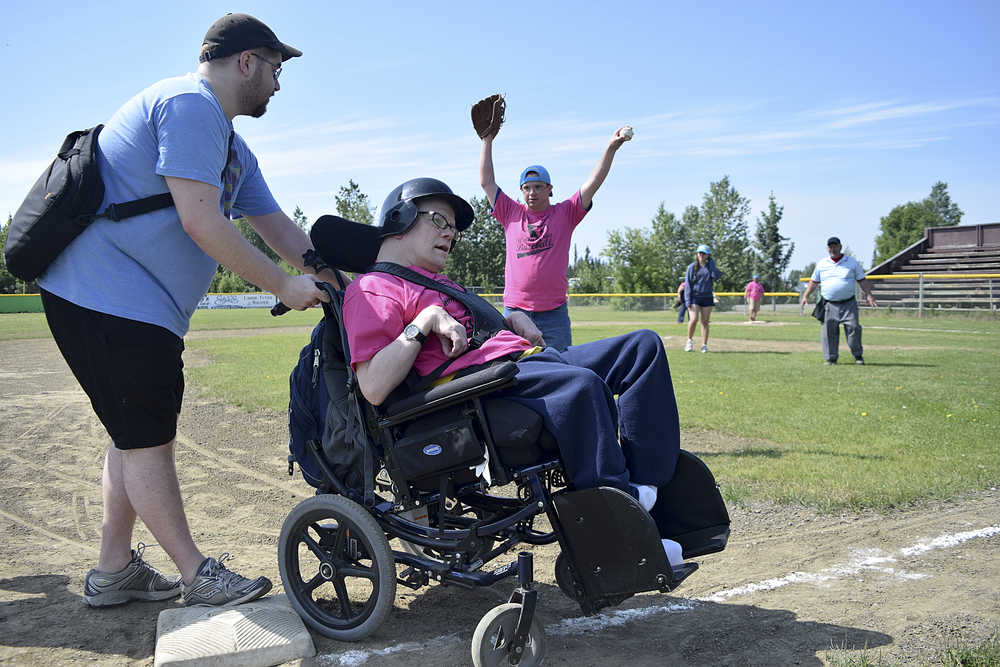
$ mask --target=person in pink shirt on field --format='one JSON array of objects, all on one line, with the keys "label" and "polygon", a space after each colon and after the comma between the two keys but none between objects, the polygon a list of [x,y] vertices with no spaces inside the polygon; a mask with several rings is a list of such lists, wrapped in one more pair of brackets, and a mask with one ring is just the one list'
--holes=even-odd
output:
[{"label": "person in pink shirt on field", "polygon": [[521,173],[519,185],[525,205],[507,196],[496,184],[492,154],[493,133],[483,138],[480,162],[481,185],[492,207],[492,214],[504,227],[506,242],[504,305],[505,317],[514,311],[524,311],[542,332],[547,345],[563,351],[572,344],[567,304],[569,251],[572,233],[590,209],[596,192],[608,174],[615,154],[624,142],[631,139],[632,133],[630,126],[623,126],[614,133],[592,173],[580,189],[567,199],[556,204],[550,204],[553,189],[548,171],[540,165],[529,166]]},{"label": "person in pink shirt on field", "polygon": [[759,310],[760,304],[764,296],[764,289],[761,283],[758,282],[759,274],[754,273],[751,281],[745,286],[745,296],[748,307],[749,319],[750,323],[756,321],[756,317]]}]

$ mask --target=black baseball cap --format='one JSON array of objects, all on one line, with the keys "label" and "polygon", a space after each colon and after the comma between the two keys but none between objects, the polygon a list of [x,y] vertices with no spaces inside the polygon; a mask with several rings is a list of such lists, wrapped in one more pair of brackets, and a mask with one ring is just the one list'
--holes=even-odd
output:
[{"label": "black baseball cap", "polygon": [[240,52],[260,47],[267,47],[280,53],[282,62],[302,55],[301,51],[281,42],[270,28],[254,17],[244,13],[229,13],[216,21],[207,31],[203,43],[199,61],[204,62],[233,55]]},{"label": "black baseball cap", "polygon": [[842,245],[840,240],[839,238],[834,236],[835,237],[830,237],[827,241],[827,246],[834,244],[841,245]]}]

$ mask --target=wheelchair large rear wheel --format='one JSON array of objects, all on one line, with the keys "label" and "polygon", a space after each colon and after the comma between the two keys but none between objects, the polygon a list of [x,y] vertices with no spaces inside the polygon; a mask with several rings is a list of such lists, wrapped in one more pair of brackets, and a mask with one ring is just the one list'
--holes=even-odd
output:
[{"label": "wheelchair large rear wheel", "polygon": [[[474,667],[497,667],[510,664],[508,658],[512,645],[510,644],[521,613],[521,604],[509,602],[493,608],[482,618],[474,633],[471,648]],[[542,663],[545,652],[544,632],[536,615],[532,620],[519,665],[525,667],[533,667]]]},{"label": "wheelchair large rear wheel", "polygon": [[355,641],[368,636],[382,624],[392,609],[396,590],[396,576],[394,560],[385,534],[370,514],[357,503],[338,495],[322,494],[303,501],[286,518],[280,536],[278,552],[280,573],[289,602],[309,626],[321,634],[342,641]]}]

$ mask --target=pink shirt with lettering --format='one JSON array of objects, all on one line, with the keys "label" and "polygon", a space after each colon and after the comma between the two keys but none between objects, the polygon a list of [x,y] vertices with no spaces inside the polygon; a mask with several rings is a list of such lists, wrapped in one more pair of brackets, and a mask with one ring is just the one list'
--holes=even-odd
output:
[{"label": "pink shirt with lettering", "polygon": [[745,292],[745,297],[758,301],[762,299],[764,295],[764,287],[758,282],[752,281],[746,285]]},{"label": "pink shirt with lettering", "polygon": [[[471,336],[472,319],[467,309],[461,303],[438,291],[415,284],[393,275],[374,272],[360,276],[347,286],[343,307],[344,319],[353,366],[371,359],[382,349],[394,341],[408,324],[427,306],[441,306],[465,327]],[[516,352],[522,352],[533,347],[527,340],[510,331],[503,330],[480,347],[462,354],[443,371],[445,375]],[[437,335],[430,334],[416,357],[414,368],[419,376],[428,375],[447,359]],[[445,276],[412,266],[408,267],[436,281],[459,287]]]},{"label": "pink shirt with lettering", "polygon": [[506,241],[504,306],[536,312],[553,310],[566,302],[568,286],[567,273],[572,232],[588,212],[583,206],[579,190],[568,199],[548,207],[545,211],[537,213],[510,198],[498,189],[492,213],[504,228]]}]

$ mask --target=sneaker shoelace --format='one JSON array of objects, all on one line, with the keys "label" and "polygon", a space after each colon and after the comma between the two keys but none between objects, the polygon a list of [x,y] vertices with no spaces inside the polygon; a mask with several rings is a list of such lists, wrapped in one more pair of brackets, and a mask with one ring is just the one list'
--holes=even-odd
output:
[{"label": "sneaker shoelace", "polygon": [[248,580],[244,577],[227,569],[223,563],[231,558],[230,553],[226,552],[218,557],[215,561],[210,563],[205,574],[211,577],[216,577],[219,583],[224,587],[228,589],[238,586]]},{"label": "sneaker shoelace", "polygon": [[147,547],[152,547],[159,546],[156,544],[147,545],[142,542],[138,542],[134,551],[134,561],[142,561],[143,553]]}]

